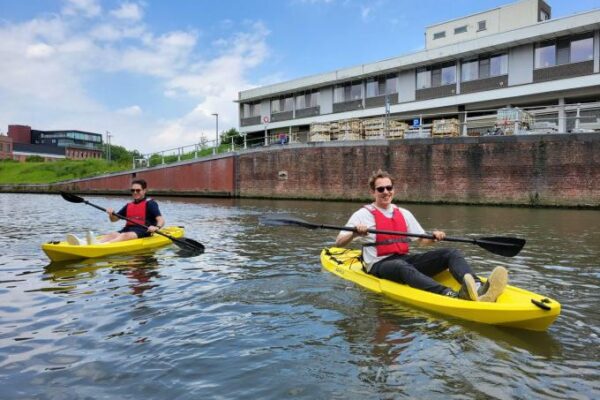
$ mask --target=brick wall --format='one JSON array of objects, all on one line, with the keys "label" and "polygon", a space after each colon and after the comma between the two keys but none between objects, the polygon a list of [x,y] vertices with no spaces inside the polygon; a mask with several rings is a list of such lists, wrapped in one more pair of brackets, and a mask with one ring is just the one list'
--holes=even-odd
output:
[{"label": "brick wall", "polygon": [[339,199],[368,199],[370,195],[366,183],[371,172],[379,168],[386,169],[396,177],[396,198],[401,201],[547,205],[600,206],[600,134],[579,134],[575,135],[518,136],[426,139],[345,145],[332,144],[274,151],[264,151],[239,155],[239,196]]},{"label": "brick wall", "polygon": [[12,138],[13,142],[14,143],[31,144],[31,127],[27,126],[19,125],[8,125],[8,131],[7,135]]},{"label": "brick wall", "polygon": [[395,176],[396,198],[399,202],[445,202],[487,204],[586,206],[600,208],[600,133],[516,136],[438,138],[388,141],[382,140],[337,143],[333,142],[279,146],[178,164],[53,185],[26,185],[0,188],[6,191],[51,191],[66,189],[81,193],[125,193],[133,177],[146,179],[153,194],[163,194],[205,196],[365,200],[371,197],[366,183],[371,172],[380,168],[387,170]]}]

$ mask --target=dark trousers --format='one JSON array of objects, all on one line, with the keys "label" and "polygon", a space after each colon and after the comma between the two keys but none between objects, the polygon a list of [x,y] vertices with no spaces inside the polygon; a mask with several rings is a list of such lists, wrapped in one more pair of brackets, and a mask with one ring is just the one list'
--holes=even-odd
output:
[{"label": "dark trousers", "polygon": [[397,282],[404,283],[412,287],[440,294],[445,294],[449,288],[440,284],[431,277],[447,269],[458,282],[462,283],[464,275],[468,273],[472,274],[475,280],[479,280],[473,272],[460,251],[456,249],[452,249],[442,248],[419,254],[409,255],[392,255],[374,264],[370,269],[369,273],[377,277]]}]

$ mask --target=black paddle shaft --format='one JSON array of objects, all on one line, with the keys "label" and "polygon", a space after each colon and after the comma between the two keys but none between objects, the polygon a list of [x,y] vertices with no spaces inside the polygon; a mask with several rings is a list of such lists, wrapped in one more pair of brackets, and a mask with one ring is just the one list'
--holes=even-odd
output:
[{"label": "black paddle shaft", "polygon": [[[430,234],[423,234],[402,232],[372,229],[368,229],[367,232],[375,234],[400,235],[404,236],[413,237],[423,238],[435,240],[434,236]],[[492,242],[491,240],[481,239],[476,239],[458,238],[445,236],[444,241],[471,243],[487,242],[485,243],[500,245],[507,245],[506,243],[496,242]],[[356,229],[352,227],[342,227],[330,225],[318,225],[319,228],[328,229],[336,229],[348,231],[352,231],[356,232]]]},{"label": "black paddle shaft", "polygon": [[[181,247],[201,252],[204,252],[205,247],[200,243],[194,240],[187,238],[175,238],[162,232],[158,231],[153,232],[169,239]],[[70,202],[77,203],[84,203],[102,211],[107,212],[105,208],[92,203],[78,196],[68,193],[64,192],[60,192],[61,196],[66,200]],[[113,212],[112,214],[119,218],[130,222],[143,228],[148,229],[148,226],[142,224],[125,216]]]},{"label": "black paddle shaft", "polygon": [[[517,255],[527,242],[523,239],[511,237],[498,237],[469,238],[444,237],[443,241],[461,242],[475,244],[482,248],[495,254],[510,257]],[[356,228],[352,227],[320,224],[314,224],[298,218],[287,215],[272,215],[260,217],[260,222],[266,225],[278,226],[283,225],[290,225],[303,227],[311,229],[323,229],[340,230],[356,232]],[[430,234],[423,234],[382,230],[368,229],[367,232],[375,234],[383,234],[431,239],[435,240],[434,236]]]}]

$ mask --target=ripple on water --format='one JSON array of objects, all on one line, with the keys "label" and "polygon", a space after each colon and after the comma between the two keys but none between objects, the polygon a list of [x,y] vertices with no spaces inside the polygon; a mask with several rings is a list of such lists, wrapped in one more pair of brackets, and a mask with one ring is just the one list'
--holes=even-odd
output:
[{"label": "ripple on water", "polygon": [[[459,245],[479,275],[487,276],[496,265],[510,270],[510,283],[559,300],[564,310],[549,332],[531,332],[482,325],[438,316],[394,302],[323,271],[318,259],[321,248],[332,244],[337,232],[286,227],[277,228],[258,226],[258,216],[283,211],[307,220],[341,225],[358,204],[227,199],[160,198],[161,209],[170,222],[186,226],[186,236],[203,243],[207,250],[202,256],[182,257],[173,246],[132,255],[62,264],[48,263],[39,248],[41,242],[63,238],[66,233],[102,232],[114,229],[102,213],[85,206],[66,203],[57,195],[23,196],[0,194],[0,206],[11,215],[10,236],[0,236],[0,246],[9,252],[0,254],[0,398],[234,398],[238,399],[273,398],[501,398],[600,398],[598,366],[599,304],[598,250],[600,215],[579,210],[535,210],[493,207],[410,206],[426,228],[439,225],[454,236],[491,235],[526,237],[529,242],[516,258],[501,258],[475,246]],[[118,207],[126,198],[92,197],[95,204]],[[48,208],[65,212],[48,213]]]}]

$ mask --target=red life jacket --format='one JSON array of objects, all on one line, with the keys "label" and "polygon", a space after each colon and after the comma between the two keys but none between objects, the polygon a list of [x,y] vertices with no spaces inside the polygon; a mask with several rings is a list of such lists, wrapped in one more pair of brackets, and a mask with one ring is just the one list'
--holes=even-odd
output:
[{"label": "red life jacket", "polygon": [[[398,208],[394,207],[392,218],[388,218],[380,211],[375,207],[371,205],[364,206],[374,215],[377,230],[385,230],[407,232],[407,227],[406,222],[402,214]],[[380,244],[376,244],[377,256],[383,256],[393,254],[407,254],[409,251],[409,245],[405,242],[392,242],[394,243]],[[402,236],[382,234],[376,234],[375,243],[397,240],[405,237]]]},{"label": "red life jacket", "polygon": [[[146,218],[147,202],[147,198],[138,203],[132,202],[128,203],[127,206],[125,216],[130,219],[138,223],[139,224],[146,225]],[[126,226],[135,226],[135,224],[127,220]]]}]

